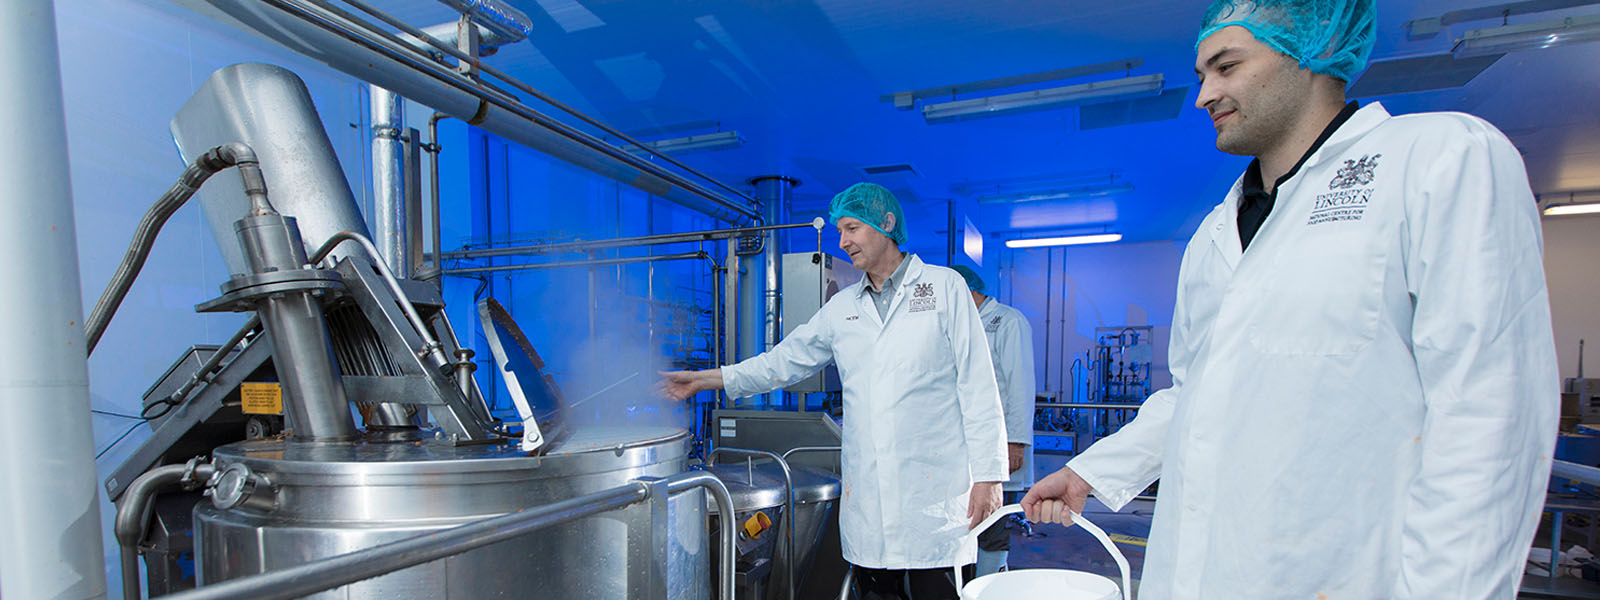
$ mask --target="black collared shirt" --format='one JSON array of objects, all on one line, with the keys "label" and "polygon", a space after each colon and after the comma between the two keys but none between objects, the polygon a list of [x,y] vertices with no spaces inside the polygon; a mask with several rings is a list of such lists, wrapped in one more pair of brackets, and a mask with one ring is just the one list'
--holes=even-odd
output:
[{"label": "black collared shirt", "polygon": [[1326,141],[1341,126],[1358,110],[1358,103],[1351,100],[1329,124],[1294,166],[1277,180],[1271,193],[1265,191],[1260,170],[1260,160],[1256,159],[1248,166],[1243,178],[1237,216],[1237,222],[1242,250],[1247,248],[1275,204],[1278,191],[1285,182],[1296,174],[1301,167]]}]

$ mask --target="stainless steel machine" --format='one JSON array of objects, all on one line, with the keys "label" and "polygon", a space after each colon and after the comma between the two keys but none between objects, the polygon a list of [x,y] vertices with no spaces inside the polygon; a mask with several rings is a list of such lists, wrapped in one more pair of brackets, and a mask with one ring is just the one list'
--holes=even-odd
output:
[{"label": "stainless steel machine", "polygon": [[[172,122],[175,139],[194,172],[154,212],[175,210],[210,174],[237,165],[242,181],[219,177],[201,192],[201,202],[233,276],[200,311],[235,311],[252,315],[240,332],[220,346],[191,348],[146,395],[146,414],[155,433],[105,484],[119,506],[116,532],[123,549],[124,596],[140,597],[137,556],[150,550],[151,596],[199,585],[181,597],[475,598],[512,597],[699,599],[710,597],[712,548],[732,556],[733,529],[708,530],[708,507],[731,514],[727,490],[716,478],[688,469],[689,434],[674,428],[604,427],[568,428],[559,389],[536,372],[522,380],[525,395],[542,399],[516,430],[491,418],[472,376],[471,352],[459,346],[434,286],[394,276],[373,246],[303,84],[291,72],[267,65],[240,63],[215,72]],[[89,322],[91,348],[136,273],[153,234],[140,239]],[[186,582],[172,566],[191,527],[197,582]],[[715,582],[731,597],[731,570]],[[494,325],[519,338],[509,318]]]}]

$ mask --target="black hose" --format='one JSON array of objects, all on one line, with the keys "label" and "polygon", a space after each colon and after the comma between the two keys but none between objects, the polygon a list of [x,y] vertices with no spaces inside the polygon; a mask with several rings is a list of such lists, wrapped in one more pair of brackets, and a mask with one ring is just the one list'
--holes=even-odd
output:
[{"label": "black hose", "polygon": [[142,268],[164,223],[188,200],[211,175],[232,166],[238,166],[245,190],[251,201],[251,213],[256,214],[263,210],[272,211],[266,197],[266,184],[255,154],[250,147],[240,142],[234,142],[213,148],[195,159],[185,170],[178,180],[147,212],[137,227],[132,241],[122,261],[86,321],[85,326],[87,354],[92,354],[111,319],[124,299]]}]

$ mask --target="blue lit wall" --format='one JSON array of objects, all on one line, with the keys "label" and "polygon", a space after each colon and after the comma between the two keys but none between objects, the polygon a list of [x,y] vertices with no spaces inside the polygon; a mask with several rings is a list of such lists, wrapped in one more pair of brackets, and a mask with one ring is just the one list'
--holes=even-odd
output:
[{"label": "blue lit wall", "polygon": [[[476,311],[477,300],[494,297],[513,315],[572,404],[579,422],[688,424],[682,406],[654,400],[655,371],[689,360],[709,358],[699,334],[710,323],[711,283],[709,264],[699,259],[589,268],[521,271],[446,279],[446,302],[464,343],[478,352],[480,384],[499,415],[509,419],[515,416],[503,382],[495,372]],[[469,245],[625,237],[709,229],[718,225],[710,218],[527,149],[483,131],[458,125],[448,133],[457,150],[440,180],[448,191],[445,242],[447,250]],[[598,251],[595,259],[695,252],[698,243]],[[495,258],[472,263],[482,266],[587,259],[583,253],[537,257]]]}]

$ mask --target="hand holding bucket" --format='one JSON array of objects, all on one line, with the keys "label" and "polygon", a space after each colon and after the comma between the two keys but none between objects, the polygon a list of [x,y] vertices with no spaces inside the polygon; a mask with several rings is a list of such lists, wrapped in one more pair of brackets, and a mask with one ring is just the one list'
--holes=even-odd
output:
[{"label": "hand holding bucket", "polygon": [[[1055,569],[1029,569],[994,573],[964,584],[960,566],[954,567],[955,579],[962,600],[1114,600],[1119,597],[1123,600],[1132,600],[1129,565],[1122,553],[1104,532],[1080,514],[1073,513],[1072,523],[1081,526],[1097,539],[1112,556],[1118,566],[1122,580],[1120,595],[1116,583],[1102,576],[1086,572]],[[963,540],[963,546],[976,546],[978,535],[1007,515],[1024,511],[1020,505],[1012,504],[998,509],[975,528]]]}]

